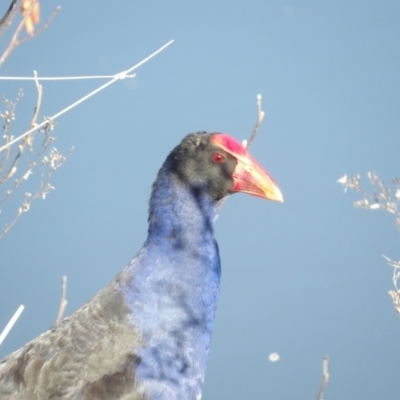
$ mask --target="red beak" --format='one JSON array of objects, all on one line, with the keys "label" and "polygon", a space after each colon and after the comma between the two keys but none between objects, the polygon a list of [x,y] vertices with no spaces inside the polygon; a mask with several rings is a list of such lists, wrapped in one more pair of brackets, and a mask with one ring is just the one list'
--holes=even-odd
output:
[{"label": "red beak", "polygon": [[214,134],[212,138],[213,143],[235,158],[238,162],[233,174],[234,185],[231,192],[243,192],[266,199],[276,201],[283,202],[283,196],[278,186],[273,179],[263,168],[248,152],[240,143],[228,135],[224,134]]}]

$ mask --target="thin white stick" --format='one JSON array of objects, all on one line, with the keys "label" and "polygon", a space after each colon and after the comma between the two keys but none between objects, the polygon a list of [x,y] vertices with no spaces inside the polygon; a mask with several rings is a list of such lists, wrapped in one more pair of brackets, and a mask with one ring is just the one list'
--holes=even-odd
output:
[{"label": "thin white stick", "polygon": [[12,328],[13,326],[20,316],[24,309],[24,306],[22,305],[21,304],[10,320],[6,326],[3,331],[0,335],[0,346]]},{"label": "thin white stick", "polygon": [[67,277],[65,274],[62,278],[62,293],[60,305],[58,314],[56,320],[55,324],[58,325],[61,321],[66,307],[68,303],[66,299],[67,281]]},{"label": "thin white stick", "polygon": [[0,148],[0,152],[8,148],[12,145],[25,137],[41,128],[47,124],[49,120],[54,120],[86,100],[104,89],[112,84],[116,81],[123,78],[134,70],[148,61],[162,51],[171,44],[172,44],[174,40],[170,40],[169,42],[164,45],[147,57],[132,67],[127,70],[115,75],[111,80],[101,86],[65,108],[34,127],[1,147]]},{"label": "thin white stick", "polygon": [[[98,79],[108,79],[116,77],[116,75],[100,75],[96,76],[84,76],[62,77],[40,77],[40,80],[52,81],[73,80],[77,80]],[[4,77],[0,76],[0,80],[16,80],[20,81],[27,80],[35,80],[35,77]],[[137,75],[135,74],[126,74],[122,73],[123,75],[118,79],[133,78]]]}]

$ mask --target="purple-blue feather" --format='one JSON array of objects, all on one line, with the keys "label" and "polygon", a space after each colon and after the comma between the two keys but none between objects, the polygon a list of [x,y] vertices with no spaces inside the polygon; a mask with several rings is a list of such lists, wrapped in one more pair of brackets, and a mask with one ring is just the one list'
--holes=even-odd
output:
[{"label": "purple-blue feather", "polygon": [[221,270],[218,247],[214,237],[213,223],[216,215],[216,202],[211,199],[200,183],[193,182],[189,185],[179,180],[167,160],[160,172],[153,188],[150,204],[148,237],[142,249],[127,267],[131,280],[122,287],[125,299],[131,311],[131,323],[143,339],[142,347],[135,350],[138,360],[135,366],[138,385],[145,392],[149,399],[156,400],[200,399],[201,395],[215,312],[219,291]]}]

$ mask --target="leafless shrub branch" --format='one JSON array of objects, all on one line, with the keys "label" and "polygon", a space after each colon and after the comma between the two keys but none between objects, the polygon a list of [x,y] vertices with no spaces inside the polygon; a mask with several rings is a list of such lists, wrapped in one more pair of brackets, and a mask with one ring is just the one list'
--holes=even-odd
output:
[{"label": "leafless shrub branch", "polygon": [[[350,178],[346,175],[343,176],[337,181],[344,186],[345,191],[349,188],[359,192],[362,196],[362,198],[353,204],[357,207],[372,210],[383,210],[388,212],[394,216],[397,229],[400,231],[400,213],[399,209],[400,205],[400,184],[398,178],[392,178],[392,188],[389,188],[382,180],[377,177],[376,172],[372,170],[367,173],[368,180],[372,188],[372,194],[364,189],[361,184],[361,178],[359,174],[352,178]],[[398,282],[400,278],[400,261],[394,261],[385,256],[382,256],[387,260],[389,265],[393,268],[393,275],[392,279],[394,284],[395,290],[390,290],[389,293],[392,299],[395,310],[400,316],[400,291],[398,287]]]},{"label": "leafless shrub branch", "polygon": [[[61,8],[58,6],[43,25],[36,31],[33,30],[33,26],[36,21],[31,22],[35,7],[39,7],[39,0],[30,0],[24,10],[23,9],[24,1],[21,1],[20,5],[14,9],[14,13],[10,11],[4,20],[0,30],[0,37],[11,24],[17,15],[17,10],[19,9],[23,10],[23,17],[16,29],[8,45],[0,57],[0,68],[4,63],[5,61],[16,47],[23,43],[36,37],[44,31],[50,24]],[[21,33],[24,27],[27,32],[25,36],[21,38]]]},{"label": "leafless shrub branch", "polygon": [[258,93],[257,98],[257,119],[252,133],[245,147],[249,149],[257,134],[265,115],[265,113],[262,109],[262,103],[261,105],[262,99],[262,95]]},{"label": "leafless shrub branch", "polygon": [[[51,148],[46,156],[44,154],[55,140],[55,136],[52,136],[53,124],[47,121],[47,123],[41,130],[42,135],[42,140],[38,146],[34,147],[34,138],[32,134],[25,136],[18,146],[8,147],[5,152],[1,152],[0,159],[0,185],[6,185],[5,194],[0,196],[0,206],[4,204],[19,188],[21,184],[27,181],[38,163],[42,163],[42,172],[39,187],[34,194],[28,191],[25,192],[22,203],[11,222],[6,223],[2,231],[0,231],[0,240],[11,229],[22,215],[29,210],[34,200],[40,198],[45,199],[49,191],[55,188],[50,184],[50,180],[55,171],[66,161],[66,157],[59,153],[55,147]],[[24,94],[20,91],[15,102],[4,99],[6,108],[5,112],[0,112],[0,118],[3,118],[5,122],[3,126],[3,140],[5,145],[10,143],[13,139],[10,129],[11,123],[15,118],[15,111],[17,104],[21,99]],[[42,100],[43,90],[37,78],[36,70],[34,71],[35,81],[38,94],[37,100],[32,119],[29,125],[31,129],[36,126]],[[18,174],[18,168],[23,172]]]},{"label": "leafless shrub branch", "polygon": [[60,12],[61,8],[60,6],[57,6],[53,11],[49,18],[45,21],[43,25],[34,33],[30,34],[30,35],[25,37],[20,40],[18,44],[21,44],[32,39],[32,38],[36,37],[41,34],[44,30],[48,28],[51,23],[58,13]]},{"label": "leafless shrub branch", "polygon": [[317,396],[317,400],[323,400],[324,394],[324,392],[329,380],[329,373],[328,371],[329,357],[330,356],[326,355],[323,360],[322,369],[322,380],[319,392]]},{"label": "leafless shrub branch", "polygon": [[[132,71],[136,70],[138,68],[160,53],[174,42],[174,40],[171,40],[165,44],[148,56],[137,63],[133,66],[126,70],[114,75],[112,79],[99,87],[63,109],[50,117],[51,120],[53,121],[59,117],[87,100],[91,97],[103,90],[114,83],[118,80],[124,79],[129,76],[131,76]],[[0,147],[0,152],[6,151],[9,147],[25,138],[27,136],[37,131],[48,123],[46,122],[39,123],[36,127],[29,130],[20,135],[12,140],[6,144]]]},{"label": "leafless shrub branch", "polygon": [[0,27],[4,24],[11,13],[17,1],[18,0],[12,0],[10,5],[8,9],[5,14],[0,21]]},{"label": "leafless shrub branch", "polygon": [[[118,80],[133,76],[131,73],[174,42],[171,40],[153,53],[130,68],[115,75],[107,82],[57,113],[51,117],[45,117],[43,122],[38,122],[43,93],[43,89],[35,70],[34,78],[38,94],[36,105],[28,130],[15,138],[10,131],[10,126],[15,117],[15,109],[24,92],[20,91],[14,103],[5,98],[3,100],[6,107],[4,112],[0,111],[0,118],[4,119],[3,132],[3,143],[0,143],[0,186],[5,187],[4,195],[0,193],[0,206],[4,206],[5,201],[9,199],[25,181],[27,181],[37,165],[42,165],[42,170],[39,187],[35,192],[25,191],[22,201],[12,220],[4,225],[4,229],[0,233],[0,240],[11,229],[22,215],[29,210],[34,200],[40,198],[45,199],[50,190],[55,189],[50,183],[50,179],[54,173],[67,159],[54,147],[50,149],[55,139],[52,133],[54,126],[54,120]],[[24,40],[18,38],[23,26],[24,20],[38,0],[24,0],[28,4],[24,17],[13,36],[11,43],[1,58],[5,59],[9,51]],[[34,143],[34,138],[38,133],[42,133],[42,141]],[[42,29],[46,28],[53,16],[43,25]],[[36,34],[32,33],[29,38],[33,37],[41,32],[40,28]],[[34,22],[38,22],[37,18]]]}]

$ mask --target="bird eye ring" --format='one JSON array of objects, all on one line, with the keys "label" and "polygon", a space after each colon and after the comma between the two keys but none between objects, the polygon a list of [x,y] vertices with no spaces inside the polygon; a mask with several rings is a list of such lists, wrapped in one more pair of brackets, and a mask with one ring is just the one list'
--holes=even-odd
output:
[{"label": "bird eye ring", "polygon": [[213,161],[216,163],[221,163],[225,160],[225,156],[220,153],[214,153],[212,157]]}]

